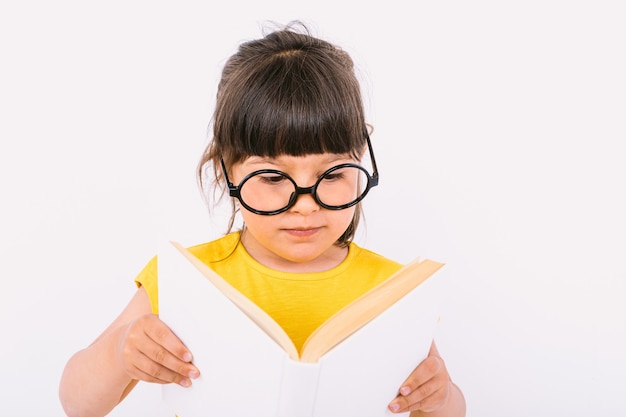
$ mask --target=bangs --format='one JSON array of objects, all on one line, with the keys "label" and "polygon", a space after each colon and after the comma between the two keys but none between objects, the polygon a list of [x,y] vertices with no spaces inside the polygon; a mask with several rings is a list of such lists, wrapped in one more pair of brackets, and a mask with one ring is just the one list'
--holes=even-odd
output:
[{"label": "bangs", "polygon": [[300,50],[277,55],[249,73],[235,90],[241,93],[223,102],[235,103],[220,120],[228,121],[223,126],[216,126],[216,139],[223,142],[222,150],[230,149],[229,155],[224,155],[232,162],[240,161],[249,156],[260,156],[275,157],[281,155],[297,156],[326,153],[359,155],[365,145],[366,129],[361,103],[360,91],[351,77],[329,76],[329,74],[342,74],[346,72],[327,67],[328,63]]}]

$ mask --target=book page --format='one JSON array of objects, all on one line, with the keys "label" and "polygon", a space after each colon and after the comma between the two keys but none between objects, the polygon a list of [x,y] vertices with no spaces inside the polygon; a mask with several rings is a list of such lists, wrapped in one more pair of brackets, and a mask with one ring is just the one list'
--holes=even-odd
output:
[{"label": "book page", "polygon": [[296,348],[292,341],[282,327],[269,315],[262,309],[232,286],[214,271],[177,242],[171,242],[174,247],[192,264],[218,289],[236,305],[288,353],[293,360],[298,359],[298,353]]},{"label": "book page", "polygon": [[321,367],[314,417],[335,417],[348,416],[371,417],[397,416],[403,414],[393,414],[386,407],[395,398],[401,385],[410,374],[428,354],[438,325],[445,274],[440,270],[433,276],[325,354],[318,360]]},{"label": "book page", "polygon": [[244,416],[259,415],[258,410],[276,410],[281,389],[282,370],[289,355],[227,297],[213,285],[171,244],[164,244],[158,255],[159,303],[159,316],[174,332],[192,352],[195,364],[201,372],[201,377],[193,381],[192,388],[184,388],[174,384],[167,384],[162,387],[163,398],[172,411],[182,417],[231,416]]},{"label": "book page", "polygon": [[355,331],[376,317],[407,294],[422,284],[433,274],[441,268],[443,264],[427,259],[422,261],[416,259],[402,268],[386,280],[352,302],[336,313],[311,334],[304,344],[302,351],[301,360],[308,362],[315,362],[324,354]]}]

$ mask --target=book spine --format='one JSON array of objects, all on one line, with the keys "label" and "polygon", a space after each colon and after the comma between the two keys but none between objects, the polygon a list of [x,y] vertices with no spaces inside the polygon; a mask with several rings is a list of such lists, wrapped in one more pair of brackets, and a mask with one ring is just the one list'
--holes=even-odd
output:
[{"label": "book spine", "polygon": [[319,364],[315,363],[304,363],[288,359],[284,366],[278,410],[278,417],[313,417],[314,413],[320,370]]}]

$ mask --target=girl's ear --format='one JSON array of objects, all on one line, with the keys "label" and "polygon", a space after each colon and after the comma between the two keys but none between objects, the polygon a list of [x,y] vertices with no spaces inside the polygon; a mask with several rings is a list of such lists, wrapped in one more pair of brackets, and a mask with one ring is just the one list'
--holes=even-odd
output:
[{"label": "girl's ear", "polygon": [[360,159],[362,160],[364,158],[366,151],[367,153],[368,148],[367,144],[365,145],[364,145],[360,154]]}]

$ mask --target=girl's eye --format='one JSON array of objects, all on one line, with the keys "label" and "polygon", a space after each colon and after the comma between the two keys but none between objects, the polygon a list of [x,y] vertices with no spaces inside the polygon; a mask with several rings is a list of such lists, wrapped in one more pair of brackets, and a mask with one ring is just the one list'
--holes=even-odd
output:
[{"label": "girl's eye", "polygon": [[281,182],[286,180],[285,176],[279,175],[271,175],[267,174],[269,175],[259,175],[258,177],[259,181],[265,184],[271,184],[269,185],[277,184],[281,183]]},{"label": "girl's eye", "polygon": [[340,171],[335,171],[325,175],[323,179],[326,181],[334,181],[341,180],[345,178],[345,173],[344,173]]}]

